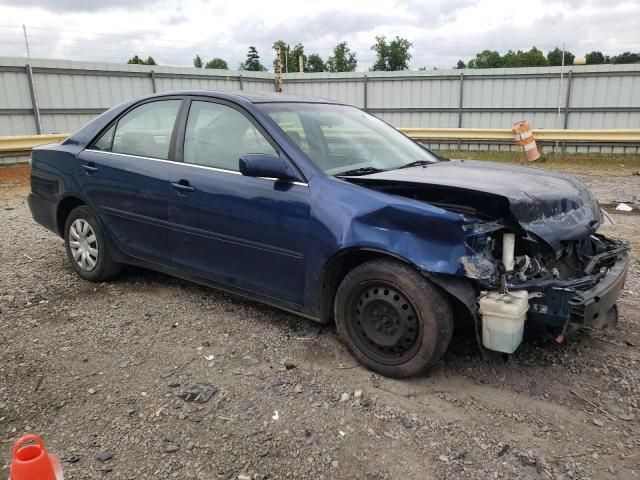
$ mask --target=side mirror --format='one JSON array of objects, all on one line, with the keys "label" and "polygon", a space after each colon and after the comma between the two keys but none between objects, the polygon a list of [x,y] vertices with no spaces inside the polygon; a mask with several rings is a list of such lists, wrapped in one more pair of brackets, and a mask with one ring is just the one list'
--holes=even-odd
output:
[{"label": "side mirror", "polygon": [[280,180],[288,180],[297,181],[301,179],[297,171],[287,162],[277,156],[268,154],[242,154],[239,160],[239,169],[242,175],[253,177],[259,177],[274,178]]}]

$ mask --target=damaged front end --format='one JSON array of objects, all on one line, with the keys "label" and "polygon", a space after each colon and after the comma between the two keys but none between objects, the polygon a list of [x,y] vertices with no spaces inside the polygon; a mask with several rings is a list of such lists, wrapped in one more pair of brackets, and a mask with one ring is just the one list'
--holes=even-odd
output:
[{"label": "damaged front end", "polygon": [[[481,162],[443,161],[420,169],[414,168],[380,173],[350,180],[363,186],[425,203],[459,215],[464,219],[465,254],[458,257],[457,273],[453,275],[431,275],[432,279],[482,319],[483,342],[487,348],[511,354],[520,344],[525,324],[552,335],[560,343],[572,332],[583,327],[602,328],[615,323],[617,319],[616,302],[623,287],[628,265],[628,249],[624,244],[596,233],[601,223],[600,207],[590,191],[575,178],[542,170]],[[464,277],[471,285],[459,281]]]},{"label": "damaged front end", "polygon": [[[482,293],[478,301],[480,313],[483,319],[483,336],[485,346],[492,346],[495,342],[484,338],[496,333],[486,330],[500,330],[509,327],[510,310],[506,307],[525,298],[528,307],[526,317],[531,325],[552,335],[557,341],[562,342],[569,334],[583,327],[602,328],[617,323],[616,302],[623,287],[628,264],[628,253],[626,245],[598,234],[593,234],[581,239],[562,242],[554,249],[527,231],[511,232],[506,229],[496,229],[489,234],[471,237],[473,254],[460,258],[466,276],[476,281]],[[511,353],[518,346],[522,331],[516,329],[517,335],[507,341],[497,343],[506,347],[497,350]],[[507,322],[493,321],[493,329],[485,323],[490,323],[498,316]]]}]

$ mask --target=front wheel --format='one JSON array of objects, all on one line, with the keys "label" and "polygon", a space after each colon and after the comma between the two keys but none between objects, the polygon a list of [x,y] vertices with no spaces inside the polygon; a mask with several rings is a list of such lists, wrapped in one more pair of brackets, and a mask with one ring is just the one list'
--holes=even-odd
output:
[{"label": "front wheel", "polygon": [[73,209],[69,214],[65,223],[65,244],[67,255],[73,269],[84,279],[96,282],[107,280],[117,276],[122,269],[122,265],[113,261],[110,255],[102,228],[93,212],[87,206],[80,206]]},{"label": "front wheel", "polygon": [[451,339],[453,328],[453,318],[450,303],[440,291],[417,271],[409,266],[393,260],[373,260],[360,265],[347,274],[338,288],[335,300],[334,311],[337,328],[348,349],[360,362],[376,372],[388,377],[402,378],[417,374],[442,357]]}]

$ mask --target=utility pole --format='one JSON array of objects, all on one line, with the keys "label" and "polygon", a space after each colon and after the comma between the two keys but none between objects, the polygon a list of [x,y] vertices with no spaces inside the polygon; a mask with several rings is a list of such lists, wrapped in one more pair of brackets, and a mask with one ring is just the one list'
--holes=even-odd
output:
[{"label": "utility pole", "polygon": [[561,104],[562,92],[564,72],[565,50],[565,45],[563,42],[562,49],[562,55],[560,75],[559,85],[557,99],[557,105],[558,103],[556,122],[556,128],[559,128],[559,123],[561,112]]},{"label": "utility pole", "polygon": [[40,113],[34,79],[33,78],[33,72],[31,63],[30,51],[26,27],[23,23],[23,30],[28,61],[27,65],[25,66],[32,104],[36,132],[39,136],[42,132],[42,126]]},{"label": "utility pole", "polygon": [[[558,97],[558,104],[556,120],[555,125],[556,128],[559,128],[560,124],[561,110],[561,105],[563,82],[564,73],[565,51],[565,43],[562,43],[562,56],[561,65],[560,76],[557,99]],[[555,146],[555,150],[557,151],[559,147],[559,143],[560,142],[556,141]],[[564,152],[564,145],[563,150]]]},{"label": "utility pole", "polygon": [[23,30],[26,48],[28,60],[29,60],[29,63],[31,63],[30,51],[27,34],[26,27],[23,23]]},{"label": "utility pole", "polygon": [[299,55],[299,69],[300,73],[304,73],[304,57],[301,53],[301,55]]},{"label": "utility pole", "polygon": [[277,47],[276,54],[276,92],[281,93],[283,88],[282,68],[281,49]]},{"label": "utility pole", "polygon": [[288,71],[288,63],[289,51],[289,47],[288,43],[286,47],[285,64],[285,69],[286,73],[290,73]]}]

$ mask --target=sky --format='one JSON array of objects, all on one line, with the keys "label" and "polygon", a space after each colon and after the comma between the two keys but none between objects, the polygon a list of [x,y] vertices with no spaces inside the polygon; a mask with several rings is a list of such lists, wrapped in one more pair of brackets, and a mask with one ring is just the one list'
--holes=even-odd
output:
[{"label": "sky", "polygon": [[26,56],[22,24],[26,26],[32,57],[122,63],[135,54],[145,57],[151,55],[161,65],[191,66],[193,57],[198,54],[206,61],[214,57],[222,57],[233,70],[245,59],[248,47],[253,44],[258,50],[263,64],[271,69],[274,54],[271,48],[274,41],[281,39],[292,45],[302,42],[306,54],[317,53],[326,59],[337,42],[346,41],[357,55],[359,71],[368,70],[376,58],[370,48],[378,34],[391,38],[398,35],[412,42],[410,68],[452,68],[460,58],[466,61],[483,49],[502,51],[524,49],[535,46],[544,51],[563,45],[579,57],[592,50],[600,50],[607,55],[626,51],[640,52],[640,0],[526,0],[323,0],[319,2],[299,0],[262,1],[176,0],[0,0],[0,56]]}]

